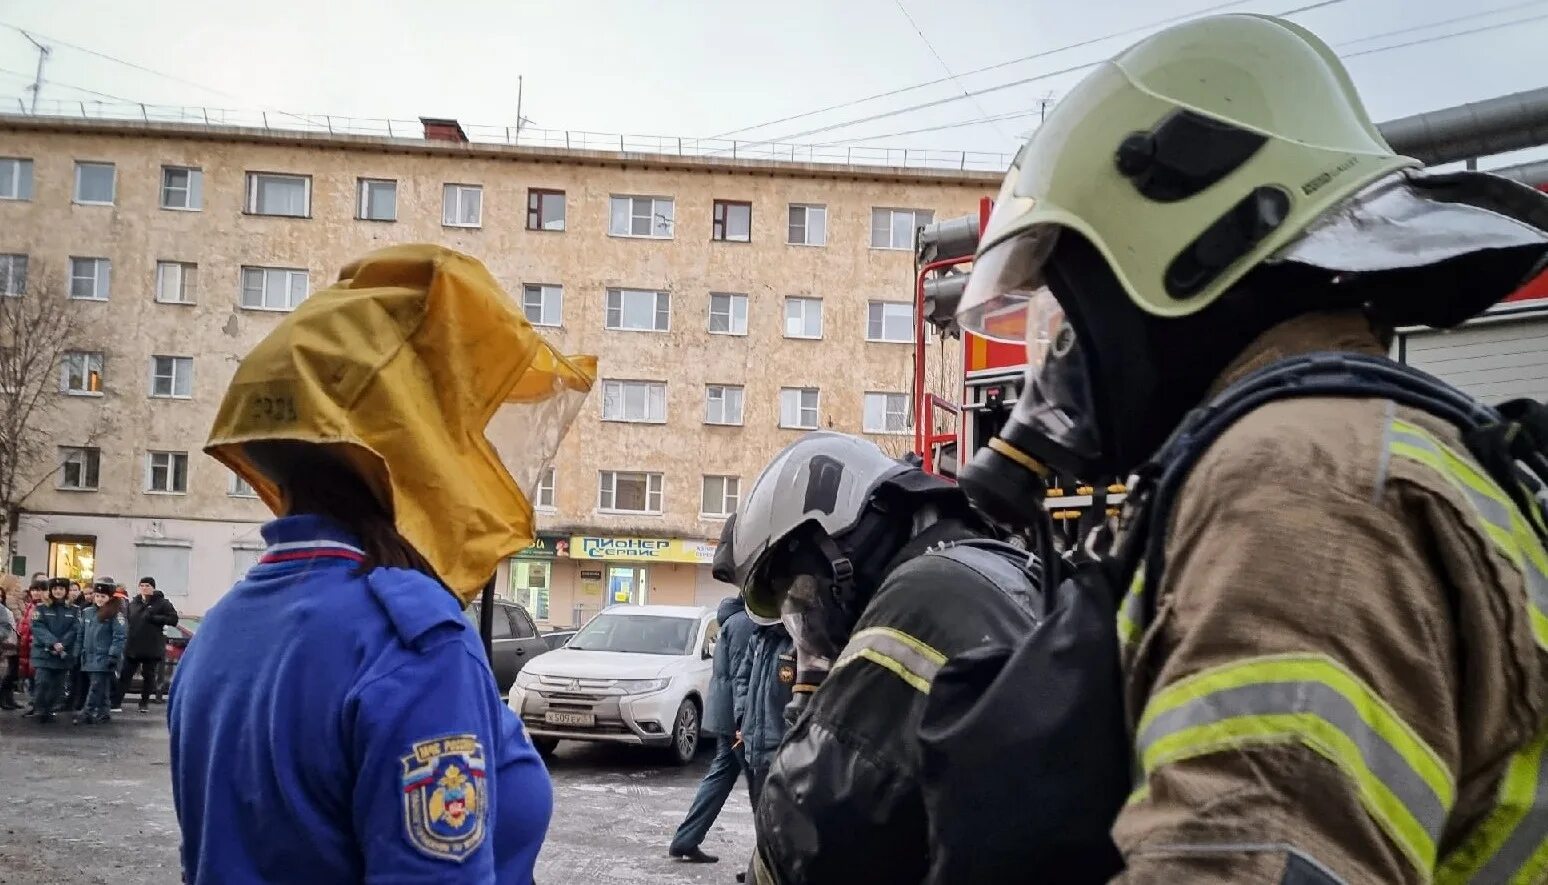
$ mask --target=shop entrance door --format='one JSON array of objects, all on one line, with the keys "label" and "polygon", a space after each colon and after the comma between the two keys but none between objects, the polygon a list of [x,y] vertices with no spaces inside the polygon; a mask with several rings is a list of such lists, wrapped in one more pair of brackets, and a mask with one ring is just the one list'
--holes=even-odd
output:
[{"label": "shop entrance door", "polygon": [[49,536],[47,540],[49,544],[49,561],[47,571],[51,577],[65,577],[89,586],[95,574],[95,536]]},{"label": "shop entrance door", "polygon": [[647,568],[643,566],[632,566],[610,565],[607,569],[607,597],[605,604],[609,606],[619,604],[645,604],[647,600]]}]

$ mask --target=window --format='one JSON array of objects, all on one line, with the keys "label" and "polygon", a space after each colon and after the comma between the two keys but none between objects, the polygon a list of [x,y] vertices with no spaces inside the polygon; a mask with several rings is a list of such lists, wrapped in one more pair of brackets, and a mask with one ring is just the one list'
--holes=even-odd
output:
[{"label": "window", "polygon": [[191,167],[163,166],[162,169],[161,208],[168,209],[190,211],[202,211],[202,170]]},{"label": "window", "polygon": [[98,395],[102,394],[103,370],[103,354],[99,352],[68,351],[61,356],[61,391],[73,395]]},{"label": "window", "polygon": [[614,236],[670,239],[673,235],[674,215],[674,202],[672,198],[643,196],[615,196],[611,197],[609,233]]},{"label": "window", "polygon": [[156,302],[176,304],[194,304],[197,284],[197,264],[168,261],[157,261]]},{"label": "window", "polygon": [[0,254],[0,295],[18,296],[25,294],[28,268],[28,256],[20,254]]},{"label": "window", "polygon": [[478,185],[456,184],[444,184],[443,189],[443,226],[475,228],[481,227],[482,209],[482,188]]},{"label": "window", "polygon": [[60,470],[57,485],[59,489],[89,491],[95,491],[98,487],[100,460],[100,450],[93,447],[59,447]]},{"label": "window", "polygon": [[242,271],[241,307],[251,309],[285,311],[293,310],[308,296],[308,274],[306,270],[280,268],[244,267]]},{"label": "window", "polygon": [[[549,590],[552,564],[548,562],[512,559],[511,582],[514,600],[529,611],[539,620],[548,620],[550,616],[550,603]],[[525,622],[525,617],[519,613],[515,613],[518,622]],[[525,623],[518,623],[518,632],[525,627]]]},{"label": "window", "polygon": [[609,289],[606,297],[605,328],[613,330],[654,331],[668,331],[670,318],[670,293],[647,290]]},{"label": "window", "polygon": [[108,163],[79,162],[75,163],[75,181],[74,202],[81,204],[110,205],[114,203],[116,191],[116,174],[115,165]]},{"label": "window", "polygon": [[664,423],[666,419],[666,385],[662,382],[605,380],[603,384],[602,403],[602,417],[604,421],[651,423]]},{"label": "window", "polygon": [[795,245],[822,246],[826,245],[826,209],[825,205],[801,204],[791,204],[789,208],[788,225],[788,243]]},{"label": "window", "polygon": [[75,299],[96,300],[108,300],[110,288],[111,262],[104,258],[91,258],[71,257],[70,262],[70,297]]},{"label": "window", "polygon": [[544,469],[540,475],[536,491],[534,506],[539,510],[555,510],[556,470],[551,466]]},{"label": "window", "polygon": [[747,335],[747,298],[746,294],[710,293],[709,332],[716,334]]},{"label": "window", "polygon": [[185,494],[187,489],[188,454],[184,452],[152,451],[147,454],[146,490],[152,493]]},{"label": "window", "polygon": [[907,303],[870,301],[868,305],[868,313],[866,337],[868,341],[881,342],[910,343],[913,339],[913,306]]},{"label": "window", "polygon": [[718,385],[709,385],[706,389],[706,405],[705,424],[737,426],[743,424],[743,406],[744,390],[741,386]]},{"label": "window", "polygon": [[258,497],[254,488],[241,476],[233,472],[230,475],[230,482],[228,488],[228,495],[232,497],[249,498],[254,498]]},{"label": "window", "polygon": [[191,551],[191,542],[179,539],[141,538],[136,542],[136,567],[134,574],[156,577],[158,591],[169,597],[186,597],[188,593]]},{"label": "window", "polygon": [[528,230],[557,231],[565,231],[566,208],[564,191],[537,189],[528,189],[528,213],[526,226]]},{"label": "window", "polygon": [[659,473],[648,473],[601,471],[600,476],[599,499],[599,509],[605,511],[639,513],[662,513],[662,494],[663,476]]},{"label": "window", "polygon": [[192,394],[193,359],[189,357],[165,356],[151,356],[151,373],[150,396],[156,398],[190,398]]},{"label": "window", "polygon": [[716,518],[728,517],[735,512],[739,502],[739,478],[730,476],[715,476],[705,475],[703,479],[700,510],[701,516]]},{"label": "window", "polygon": [[871,238],[871,247],[879,249],[912,250],[915,244],[915,233],[917,228],[930,223],[933,219],[933,210],[919,210],[875,208],[872,215]]},{"label": "window", "polygon": [[544,284],[526,284],[523,288],[523,309],[526,319],[534,326],[559,327],[562,323],[562,313],[563,295],[561,286]]},{"label": "window", "polygon": [[752,205],[748,202],[714,200],[713,207],[712,239],[717,241],[750,242]]},{"label": "window", "polygon": [[10,158],[0,158],[0,199],[11,200],[28,200],[32,199],[33,181],[33,163],[32,159]]},{"label": "window", "polygon": [[257,215],[296,217],[310,217],[310,176],[265,173],[248,173],[247,213]]},{"label": "window", "polygon": [[396,180],[389,180],[360,178],[358,182],[357,218],[362,220],[385,221],[396,221]]},{"label": "window", "polygon": [[881,434],[904,433],[909,432],[909,403],[907,394],[899,393],[866,392],[864,399],[863,432]]},{"label": "window", "polygon": [[779,426],[784,428],[801,429],[816,429],[818,425],[818,414],[819,392],[817,388],[782,388],[780,392],[780,413]]},{"label": "window", "polygon": [[785,337],[790,338],[820,339],[822,335],[822,299],[803,297],[788,297],[785,302]]}]

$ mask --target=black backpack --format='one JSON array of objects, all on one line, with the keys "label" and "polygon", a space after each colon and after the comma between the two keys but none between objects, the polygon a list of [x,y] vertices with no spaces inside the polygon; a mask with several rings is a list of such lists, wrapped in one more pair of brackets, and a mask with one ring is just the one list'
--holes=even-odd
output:
[{"label": "black backpack", "polygon": [[[1017,649],[985,647],[947,661],[935,679],[921,731],[926,804],[962,810],[950,819],[932,822],[932,844],[937,847],[932,882],[1106,882],[1122,870],[1122,860],[1110,837],[1110,828],[1135,785],[1132,745],[1125,718],[1117,625],[1119,600],[1143,560],[1144,584],[1125,612],[1141,627],[1150,623],[1165,562],[1165,529],[1179,490],[1201,455],[1234,422],[1270,401],[1298,397],[1382,398],[1428,412],[1457,425],[1471,453],[1526,513],[1545,510],[1548,455],[1548,408],[1524,399],[1493,410],[1427,374],[1383,359],[1347,353],[1319,353],[1281,360],[1230,386],[1207,405],[1193,411],[1152,460],[1138,471],[1125,517],[1131,522],[1120,548],[1104,556],[1075,555],[1065,562],[1049,561],[1042,579],[1045,609],[1039,625]],[[1545,520],[1530,520],[1541,535]]]}]

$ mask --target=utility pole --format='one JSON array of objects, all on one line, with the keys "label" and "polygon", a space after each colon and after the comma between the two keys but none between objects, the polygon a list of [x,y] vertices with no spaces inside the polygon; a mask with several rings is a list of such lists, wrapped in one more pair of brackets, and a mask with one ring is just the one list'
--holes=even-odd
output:
[{"label": "utility pole", "polygon": [[52,51],[50,47],[38,41],[26,32],[22,30],[21,34],[32,43],[39,51],[39,57],[36,70],[35,79],[31,87],[28,87],[32,93],[30,112],[36,115],[37,102],[43,83],[43,75],[45,64]]}]

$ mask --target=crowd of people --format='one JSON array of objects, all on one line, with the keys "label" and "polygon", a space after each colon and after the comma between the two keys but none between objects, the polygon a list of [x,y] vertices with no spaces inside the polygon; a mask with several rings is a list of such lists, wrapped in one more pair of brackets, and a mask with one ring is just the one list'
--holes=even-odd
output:
[{"label": "crowd of people", "polygon": [[[165,653],[164,627],[176,625],[179,617],[175,605],[157,588],[154,576],[143,577],[133,598],[124,585],[102,575],[85,587],[77,580],[35,573],[17,613],[10,608],[7,589],[0,587],[0,711],[25,710],[21,715],[43,724],[53,723],[61,712],[73,712],[75,725],[108,723],[112,713],[122,712],[123,701],[137,675],[141,682],[138,712],[148,713],[152,700],[163,704],[166,688],[162,665]],[[18,699],[18,691],[26,694],[25,706]]]}]

